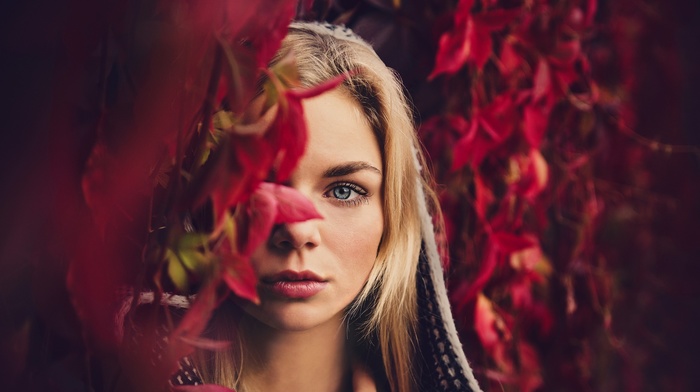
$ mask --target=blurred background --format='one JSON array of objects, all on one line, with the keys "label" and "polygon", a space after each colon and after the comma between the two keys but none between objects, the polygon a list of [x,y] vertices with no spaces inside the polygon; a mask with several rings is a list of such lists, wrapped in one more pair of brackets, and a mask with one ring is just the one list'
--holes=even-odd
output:
[{"label": "blurred background", "polygon": [[[414,106],[417,128],[431,161],[445,217],[445,229],[439,233],[448,265],[449,291],[467,357],[485,391],[689,391],[700,388],[695,355],[700,349],[696,328],[700,320],[700,229],[700,131],[699,32],[700,3],[680,0],[462,0],[316,0],[295,5],[295,18],[343,23],[370,42],[385,62],[399,73]],[[95,364],[103,351],[85,344],[85,327],[66,282],[73,252],[92,239],[77,228],[86,217],[74,212],[86,210],[80,182],[97,135],[91,126],[100,121],[100,102],[110,105],[110,96],[99,97],[100,84],[139,83],[95,77],[106,73],[97,53],[110,41],[109,59],[142,48],[127,41],[138,34],[134,14],[151,12],[149,21],[161,21],[157,2],[5,0],[0,6],[1,186],[0,220],[0,370],[14,390],[86,390],[84,386],[106,384]],[[265,12],[247,34],[265,36]],[[133,273],[127,266],[120,273]]]}]

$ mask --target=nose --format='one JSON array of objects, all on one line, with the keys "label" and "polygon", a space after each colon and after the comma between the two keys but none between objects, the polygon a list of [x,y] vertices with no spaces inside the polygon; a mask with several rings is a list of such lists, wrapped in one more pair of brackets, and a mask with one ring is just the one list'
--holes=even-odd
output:
[{"label": "nose", "polygon": [[273,248],[286,251],[295,250],[300,250],[304,248],[314,248],[320,245],[321,238],[318,226],[320,219],[311,219],[306,221],[291,223],[286,223],[280,224],[274,227],[270,239],[270,243]]}]

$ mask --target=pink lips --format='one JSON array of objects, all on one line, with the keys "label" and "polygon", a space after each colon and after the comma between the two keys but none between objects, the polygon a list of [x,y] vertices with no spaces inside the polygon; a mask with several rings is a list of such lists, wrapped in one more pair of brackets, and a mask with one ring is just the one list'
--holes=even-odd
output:
[{"label": "pink lips", "polygon": [[298,272],[289,270],[285,270],[277,274],[262,277],[261,281],[263,288],[275,295],[291,299],[304,299],[309,298],[317,294],[325,288],[328,283],[317,275],[309,271],[304,271]]}]

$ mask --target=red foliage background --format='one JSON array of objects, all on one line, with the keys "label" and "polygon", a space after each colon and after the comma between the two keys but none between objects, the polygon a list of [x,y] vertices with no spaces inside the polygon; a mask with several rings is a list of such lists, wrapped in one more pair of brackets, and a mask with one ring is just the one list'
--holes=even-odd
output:
[{"label": "red foliage background", "polygon": [[[314,211],[279,204],[275,189],[260,185],[276,155],[291,167],[301,150],[286,146],[304,136],[292,75],[285,68],[274,71],[274,99],[283,103],[272,128],[261,127],[263,113],[243,118],[241,105],[252,92],[254,77],[276,49],[290,18],[343,22],[371,42],[388,65],[398,70],[414,103],[421,136],[435,170],[446,221],[451,299],[468,356],[484,390],[692,390],[700,385],[693,367],[699,341],[693,327],[698,323],[700,290],[693,280],[699,275],[700,164],[698,55],[695,47],[697,6],[681,1],[584,0],[340,1],[285,1],[270,9],[264,0],[244,6],[222,0],[203,6],[191,1],[25,1],[1,5],[2,163],[3,204],[0,233],[2,373],[10,388],[63,390],[110,385],[109,361],[115,360],[111,315],[119,303],[112,295],[122,283],[185,291],[201,287],[200,300],[173,335],[187,343],[171,349],[174,357],[208,341],[196,341],[203,317],[216,303],[221,287],[254,299],[246,269],[246,243],[263,234],[274,221],[312,217]],[[187,206],[213,204],[216,226],[202,240],[176,228]],[[164,184],[171,197],[167,210],[153,213],[153,191]],[[217,133],[226,117],[214,112],[225,95],[233,125]],[[235,220],[226,207],[249,201],[248,218]]]}]

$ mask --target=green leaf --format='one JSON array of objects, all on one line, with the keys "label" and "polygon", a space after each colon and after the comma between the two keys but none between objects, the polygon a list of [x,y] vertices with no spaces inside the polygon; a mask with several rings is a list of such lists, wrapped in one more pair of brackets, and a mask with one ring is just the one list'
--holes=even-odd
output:
[{"label": "green leaf", "polygon": [[173,283],[179,291],[183,292],[187,292],[189,288],[189,284],[187,272],[184,267],[179,257],[169,249],[166,252],[166,258],[168,261],[168,275]]},{"label": "green leaf", "polygon": [[182,265],[190,271],[201,271],[204,266],[208,263],[209,256],[207,255],[208,251],[207,247],[208,235],[204,234],[188,233],[180,237],[177,246],[177,256],[182,263]]}]

